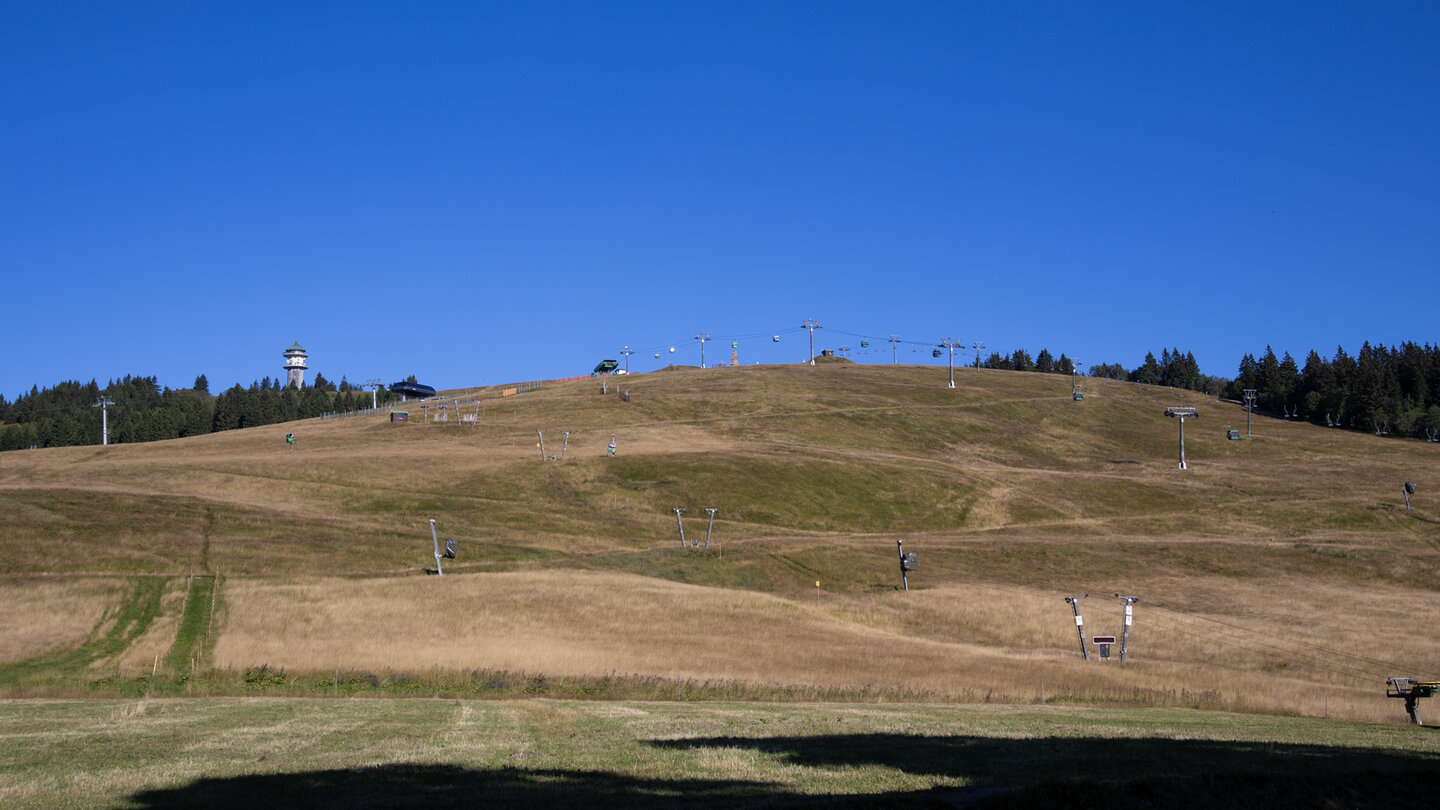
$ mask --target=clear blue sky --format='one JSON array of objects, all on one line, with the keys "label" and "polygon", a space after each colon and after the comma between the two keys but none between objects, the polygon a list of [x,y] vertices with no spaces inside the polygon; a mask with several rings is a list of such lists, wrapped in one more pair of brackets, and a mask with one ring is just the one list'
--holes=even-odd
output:
[{"label": "clear blue sky", "polygon": [[633,371],[700,361],[696,333],[708,332],[707,361],[726,360],[737,336],[742,362],[800,362],[807,354],[802,319],[818,320],[817,349],[873,341],[862,362],[890,362],[888,335],[899,334],[912,362],[933,363],[928,347],[943,338],[1133,366],[1167,346],[1193,351],[1205,373],[1233,376],[1243,352],[1358,349],[1361,343],[1440,342],[1440,2],[747,2],[88,2],[0,0],[0,264],[6,339],[0,389],[7,397],[64,380],[149,375],[178,388],[205,372],[214,390],[281,373],[282,351],[296,340],[310,351],[311,376],[403,379],[450,387],[577,375],[629,344]]}]

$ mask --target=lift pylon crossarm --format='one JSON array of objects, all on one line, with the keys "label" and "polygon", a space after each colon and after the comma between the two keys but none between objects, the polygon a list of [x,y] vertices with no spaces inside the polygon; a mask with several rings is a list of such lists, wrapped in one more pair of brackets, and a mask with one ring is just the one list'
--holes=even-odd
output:
[{"label": "lift pylon crossarm", "polygon": [[1407,677],[1393,677],[1387,679],[1387,697],[1403,699],[1407,713],[1414,724],[1423,725],[1418,710],[1418,699],[1433,697],[1440,689],[1440,681],[1423,681]]}]

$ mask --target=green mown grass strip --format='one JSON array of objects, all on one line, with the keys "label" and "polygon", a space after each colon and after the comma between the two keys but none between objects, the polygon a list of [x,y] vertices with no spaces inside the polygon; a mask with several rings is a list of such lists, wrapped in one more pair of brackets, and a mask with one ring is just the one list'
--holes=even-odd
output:
[{"label": "green mown grass strip", "polygon": [[87,640],[78,647],[54,650],[29,659],[0,667],[0,690],[25,690],[39,687],[49,689],[58,685],[83,681],[86,669],[95,663],[115,658],[146,631],[160,612],[161,598],[169,577],[141,577],[136,579],[134,588],[114,613],[107,613],[96,626]]},{"label": "green mown grass strip", "polygon": [[188,595],[185,601],[185,610],[174,642],[164,659],[164,665],[167,671],[179,671],[189,669],[192,661],[203,655],[212,605],[212,596],[215,584],[215,576],[197,576],[191,578]]}]

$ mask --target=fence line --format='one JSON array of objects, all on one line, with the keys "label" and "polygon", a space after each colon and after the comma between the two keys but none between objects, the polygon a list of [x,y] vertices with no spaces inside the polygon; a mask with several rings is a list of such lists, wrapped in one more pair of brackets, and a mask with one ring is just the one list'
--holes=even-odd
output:
[{"label": "fence line", "polygon": [[[428,404],[440,407],[471,405],[487,400],[493,399],[493,396],[483,396],[477,392],[450,397],[440,396],[412,401],[418,404]],[[386,405],[373,408],[363,408],[345,412],[330,412],[320,415],[319,419],[349,418],[347,417],[370,415],[393,411],[400,406],[409,404],[409,402],[397,403],[393,402]],[[511,386],[501,390],[500,395],[504,397],[540,389],[544,385],[544,381],[535,381]]]}]

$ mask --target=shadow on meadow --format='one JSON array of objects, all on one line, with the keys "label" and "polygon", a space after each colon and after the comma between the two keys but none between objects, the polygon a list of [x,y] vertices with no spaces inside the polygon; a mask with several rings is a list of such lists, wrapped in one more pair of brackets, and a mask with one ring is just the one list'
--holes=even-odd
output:
[{"label": "shadow on meadow", "polygon": [[[181,787],[145,791],[129,797],[134,808],[297,806],[348,808],[510,806],[563,807],[951,807],[1364,808],[1431,807],[1440,790],[1440,754],[1325,746],[1171,739],[923,737],[893,733],[804,737],[682,739],[653,741],[653,747],[674,751],[749,750],[762,756],[756,770],[796,766],[834,770],[875,766],[965,783],[968,787],[937,787],[918,791],[841,795],[811,795],[777,782],[689,777],[653,778],[608,772],[555,769],[474,769],[442,764],[394,764],[363,768],[203,779]],[[830,781],[798,775],[802,784]]]},{"label": "shadow on meadow", "polygon": [[[962,780],[972,788],[966,793],[937,789],[909,795],[958,806],[1013,807],[1313,808],[1317,807],[1374,808],[1434,807],[1440,792],[1440,754],[1305,744],[1147,738],[1060,738],[1003,739],[965,736],[926,737],[898,734],[863,734],[804,737],[678,739],[651,743],[659,747],[678,750],[733,749],[757,751],[785,765],[830,769],[883,766],[907,773]],[[879,800],[907,798],[890,794]]]},{"label": "shadow on meadow", "polygon": [[627,808],[702,807],[795,807],[954,806],[949,802],[923,794],[847,796],[803,796],[780,784],[740,780],[681,778],[647,778],[609,772],[532,769],[480,770],[447,765],[390,764],[370,768],[203,779],[182,787],[145,791],[131,796],[129,806],[143,808],[252,808],[259,807],[362,808],[539,807],[564,808],[623,807]]}]

